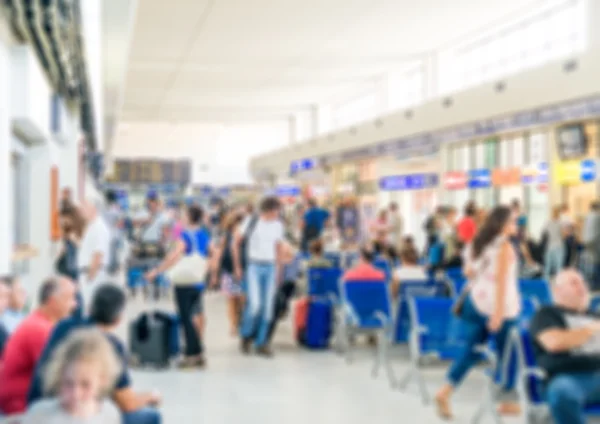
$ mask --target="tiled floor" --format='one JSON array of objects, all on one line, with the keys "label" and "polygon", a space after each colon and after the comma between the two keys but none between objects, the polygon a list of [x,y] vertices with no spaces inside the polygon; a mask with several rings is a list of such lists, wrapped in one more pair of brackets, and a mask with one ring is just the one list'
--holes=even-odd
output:
[{"label": "tiled floor", "polygon": [[[134,384],[141,389],[158,389],[164,396],[163,412],[166,423],[184,424],[191,423],[303,424],[307,423],[386,424],[395,422],[418,423],[440,423],[430,406],[424,406],[417,395],[416,386],[409,387],[408,394],[391,390],[383,376],[374,380],[370,375],[371,357],[366,350],[357,354],[354,363],[349,365],[333,352],[310,352],[298,349],[292,341],[290,322],[283,323],[278,330],[275,345],[276,358],[270,359],[242,356],[238,351],[237,340],[228,336],[224,301],[220,294],[209,294],[205,300],[208,319],[207,340],[208,369],[201,371],[135,371]],[[454,422],[468,423],[481,398],[483,378],[475,371],[456,395],[454,407],[456,416]],[[427,382],[431,393],[443,381],[444,367],[438,367],[427,371]],[[399,376],[406,368],[406,361],[399,357],[395,364]],[[143,307],[140,302],[132,302],[129,312],[132,316]],[[506,424],[515,424],[521,420],[506,420]]]}]

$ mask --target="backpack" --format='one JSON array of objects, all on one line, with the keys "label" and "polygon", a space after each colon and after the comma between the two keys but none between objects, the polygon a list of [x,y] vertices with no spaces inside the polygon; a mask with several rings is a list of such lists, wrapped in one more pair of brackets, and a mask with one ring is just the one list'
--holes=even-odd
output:
[{"label": "backpack", "polygon": [[243,236],[240,245],[241,260],[241,264],[242,270],[245,270],[249,261],[248,260],[248,244],[251,237],[256,227],[259,218],[257,215],[253,215]]}]

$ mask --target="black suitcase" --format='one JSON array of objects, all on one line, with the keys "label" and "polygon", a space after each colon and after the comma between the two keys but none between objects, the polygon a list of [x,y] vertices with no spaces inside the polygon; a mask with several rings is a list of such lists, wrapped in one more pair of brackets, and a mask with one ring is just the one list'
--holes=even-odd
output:
[{"label": "black suitcase", "polygon": [[158,312],[151,313],[143,313],[136,319],[131,322],[129,328],[129,346],[133,364],[139,366],[148,366],[160,368],[165,368],[169,366],[172,358],[177,355],[179,347],[178,344],[178,326],[176,318],[171,318],[169,314]]}]

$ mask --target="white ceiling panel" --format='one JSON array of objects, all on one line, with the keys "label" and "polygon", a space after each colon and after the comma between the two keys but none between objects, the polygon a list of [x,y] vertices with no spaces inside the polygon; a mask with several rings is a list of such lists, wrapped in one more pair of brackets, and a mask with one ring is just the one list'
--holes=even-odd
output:
[{"label": "white ceiling panel", "polygon": [[129,59],[122,119],[186,121],[269,119],[304,110],[317,103],[340,98],[376,80],[392,69],[414,64],[425,53],[505,20],[541,1],[527,0],[423,0],[419,2],[404,0],[173,0],[139,0],[138,12]]}]

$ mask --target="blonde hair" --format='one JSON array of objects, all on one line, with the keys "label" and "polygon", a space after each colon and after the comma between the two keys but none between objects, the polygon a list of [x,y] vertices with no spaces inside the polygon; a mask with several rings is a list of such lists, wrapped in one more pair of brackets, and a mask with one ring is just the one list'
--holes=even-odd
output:
[{"label": "blonde hair", "polygon": [[93,364],[98,368],[103,380],[102,395],[108,394],[112,389],[121,370],[122,366],[117,357],[113,347],[105,335],[98,330],[94,329],[86,329],[82,330],[78,330],[61,343],[53,355],[45,370],[44,387],[44,392],[49,395],[57,395],[65,373],[68,367],[76,363],[84,362]]}]

